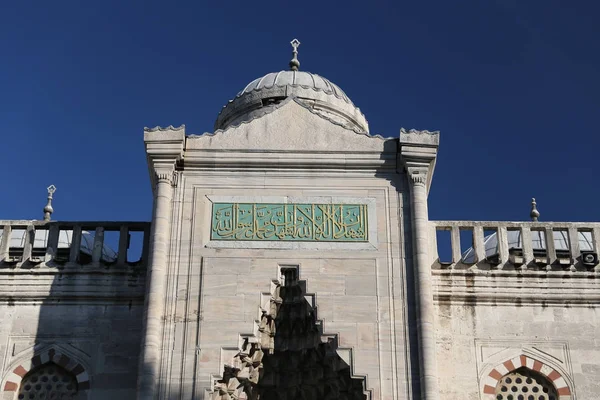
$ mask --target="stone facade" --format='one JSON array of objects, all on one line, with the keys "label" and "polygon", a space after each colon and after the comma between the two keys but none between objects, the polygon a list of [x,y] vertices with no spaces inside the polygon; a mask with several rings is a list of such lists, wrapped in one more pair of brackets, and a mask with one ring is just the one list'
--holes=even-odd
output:
[{"label": "stone facade", "polygon": [[[186,136],[185,127],[145,129],[144,136],[154,199],[152,223],[1,221],[0,262],[0,347],[3,399],[25,398],[37,390],[75,390],[64,395],[79,399],[370,399],[485,400],[498,399],[591,400],[600,397],[599,272],[593,252],[599,250],[600,224],[565,224],[428,221],[427,201],[439,144],[438,132],[402,130],[398,139],[369,135],[365,118],[340,89],[314,75],[290,72],[279,85],[277,75],[269,75],[273,86],[248,90],[226,107],[216,132]],[[452,259],[443,262],[437,254],[437,231],[450,231]],[[128,262],[129,233],[144,233],[141,260]],[[118,233],[117,255],[109,260],[103,256],[107,232]],[[467,260],[459,242],[464,232],[471,232],[472,257]],[[41,379],[65,380],[64,388],[35,389]],[[59,241],[59,232],[70,232],[69,248],[61,248]],[[529,239],[534,231],[546,238],[542,249]],[[568,238],[566,250],[555,243],[558,232]],[[94,239],[88,250],[80,246],[85,233]],[[12,239],[18,228],[24,233],[19,246]],[[41,248],[36,238],[43,232],[49,233]],[[510,241],[516,231],[523,240]],[[580,241],[591,239],[591,249]]]}]

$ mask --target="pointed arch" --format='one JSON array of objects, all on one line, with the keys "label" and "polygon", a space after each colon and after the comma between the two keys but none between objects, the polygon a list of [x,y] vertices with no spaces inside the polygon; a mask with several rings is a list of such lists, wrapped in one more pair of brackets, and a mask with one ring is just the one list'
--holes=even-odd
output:
[{"label": "pointed arch", "polygon": [[561,400],[573,400],[573,391],[568,382],[560,371],[544,362],[527,355],[521,354],[519,356],[503,361],[492,368],[483,381],[483,389],[482,400],[496,400],[496,388],[503,377],[519,369],[527,369],[533,371],[547,379],[555,388]]},{"label": "pointed arch", "polygon": [[33,357],[22,359],[13,364],[5,375],[3,381],[2,390],[5,392],[17,392],[24,377],[31,371],[44,365],[52,363],[57,365],[73,375],[77,382],[78,391],[83,392],[90,389],[90,379],[88,369],[83,362],[56,345],[51,345],[35,352]]}]

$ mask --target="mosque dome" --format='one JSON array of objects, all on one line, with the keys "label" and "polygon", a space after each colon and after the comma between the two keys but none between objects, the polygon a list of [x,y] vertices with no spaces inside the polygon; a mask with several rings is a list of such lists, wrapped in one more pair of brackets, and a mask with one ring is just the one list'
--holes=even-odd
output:
[{"label": "mosque dome", "polygon": [[215,130],[226,129],[265,114],[279,103],[289,97],[293,97],[303,105],[318,114],[350,129],[361,132],[369,132],[368,124],[362,112],[353,103],[340,87],[323,77],[312,73],[298,70],[297,49],[299,42],[295,39],[292,43],[294,57],[290,64],[291,70],[269,73],[252,81],[239,92],[234,99],[229,101],[220,112],[215,124]]}]

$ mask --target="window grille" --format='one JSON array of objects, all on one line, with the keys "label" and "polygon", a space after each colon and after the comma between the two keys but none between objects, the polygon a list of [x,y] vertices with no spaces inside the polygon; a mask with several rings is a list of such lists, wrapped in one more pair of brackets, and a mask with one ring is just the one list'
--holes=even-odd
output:
[{"label": "window grille", "polygon": [[17,399],[30,400],[70,400],[74,399],[77,392],[77,382],[74,376],[60,366],[50,363],[41,366],[30,371],[23,379],[19,388]]},{"label": "window grille", "polygon": [[496,400],[559,400],[556,390],[551,382],[539,374],[526,368],[519,368],[501,378],[496,387]]}]

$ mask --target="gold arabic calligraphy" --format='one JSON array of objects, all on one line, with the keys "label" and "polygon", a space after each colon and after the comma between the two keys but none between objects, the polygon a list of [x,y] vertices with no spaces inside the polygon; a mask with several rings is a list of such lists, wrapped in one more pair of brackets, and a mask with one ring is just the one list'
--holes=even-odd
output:
[{"label": "gold arabic calligraphy", "polygon": [[362,204],[311,204],[235,203],[213,203],[211,239],[216,240],[318,241],[358,241],[363,242],[368,240],[368,228],[367,205]]}]

